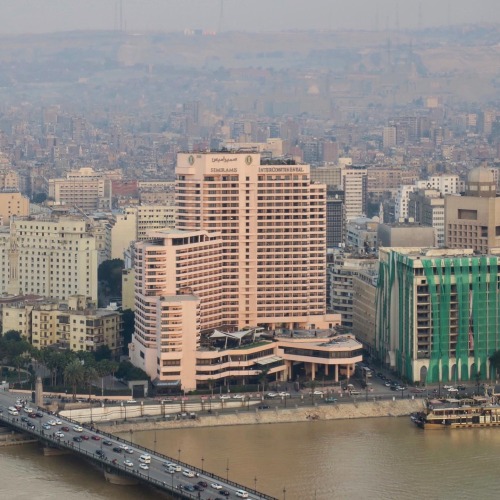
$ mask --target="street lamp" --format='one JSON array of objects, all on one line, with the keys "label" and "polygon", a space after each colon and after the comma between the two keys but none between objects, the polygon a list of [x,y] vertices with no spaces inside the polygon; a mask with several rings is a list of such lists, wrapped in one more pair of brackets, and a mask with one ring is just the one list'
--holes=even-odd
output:
[{"label": "street lamp", "polygon": [[284,485],[283,490],[283,500],[286,500],[286,489]]},{"label": "street lamp", "polygon": [[227,457],[226,472],[226,479],[228,482],[229,468],[229,460]]},{"label": "street lamp", "polygon": [[204,470],[204,457],[202,457],[201,459],[202,467],[201,469],[203,474]]},{"label": "street lamp", "polygon": [[180,463],[181,450],[179,447],[178,452],[178,460]]},{"label": "street lamp", "polygon": [[255,475],[254,480],[254,490],[257,491],[257,478]]}]

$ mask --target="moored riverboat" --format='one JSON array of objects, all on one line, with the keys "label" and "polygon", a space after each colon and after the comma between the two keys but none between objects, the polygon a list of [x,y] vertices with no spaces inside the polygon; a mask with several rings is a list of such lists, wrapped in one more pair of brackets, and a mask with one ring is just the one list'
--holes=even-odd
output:
[{"label": "moored riverboat", "polygon": [[487,398],[477,397],[472,399],[452,400],[428,400],[425,411],[412,414],[410,419],[419,427],[427,430],[440,429],[495,427],[500,427],[500,405]]}]

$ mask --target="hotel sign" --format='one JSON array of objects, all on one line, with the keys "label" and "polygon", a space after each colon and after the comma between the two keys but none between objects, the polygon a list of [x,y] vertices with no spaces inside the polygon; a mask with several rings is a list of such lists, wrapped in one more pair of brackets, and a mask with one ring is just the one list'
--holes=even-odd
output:
[{"label": "hotel sign", "polygon": [[258,169],[258,173],[307,173],[303,166],[263,166]]}]

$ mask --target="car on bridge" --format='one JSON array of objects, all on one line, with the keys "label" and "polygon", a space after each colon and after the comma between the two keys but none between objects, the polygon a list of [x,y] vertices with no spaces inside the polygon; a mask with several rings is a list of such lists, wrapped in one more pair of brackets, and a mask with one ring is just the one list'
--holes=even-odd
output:
[{"label": "car on bridge", "polygon": [[[83,432],[83,427],[78,425],[76,425],[73,427],[73,431],[78,432]],[[54,424],[52,424],[50,425],[55,425],[55,422],[54,420]],[[48,423],[50,424],[50,421]]]},{"label": "car on bridge", "polygon": [[124,463],[125,466],[129,467],[133,467],[133,465],[134,465],[132,461],[128,459],[125,459],[123,463]]},{"label": "car on bridge", "polygon": [[182,472],[182,473],[184,476],[192,478],[195,477],[195,473],[192,471],[188,469],[184,469]]}]

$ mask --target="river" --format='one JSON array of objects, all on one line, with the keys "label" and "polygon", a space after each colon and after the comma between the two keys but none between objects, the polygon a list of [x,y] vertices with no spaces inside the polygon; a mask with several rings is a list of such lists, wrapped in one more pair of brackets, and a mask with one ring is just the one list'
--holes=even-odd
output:
[{"label": "river", "polygon": [[[241,426],[136,432],[123,437],[171,456],[211,471],[235,481],[257,488],[280,499],[316,499],[320,500],[358,498],[383,499],[495,499],[499,497],[500,481],[498,458],[500,446],[500,429],[486,429],[443,431],[423,431],[411,425],[408,418],[382,418],[267,425]],[[118,499],[161,498],[149,490],[147,496],[141,487],[120,487],[107,484],[99,472],[76,457],[43,457],[36,445],[20,447],[0,448],[0,498],[19,499]]]}]

